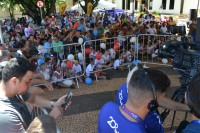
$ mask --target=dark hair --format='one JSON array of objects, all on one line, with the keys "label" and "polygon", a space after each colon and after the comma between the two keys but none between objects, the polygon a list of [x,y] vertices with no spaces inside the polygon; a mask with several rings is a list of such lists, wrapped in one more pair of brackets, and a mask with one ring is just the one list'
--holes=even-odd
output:
[{"label": "dark hair", "polygon": [[0,65],[0,80],[2,80],[2,73],[3,69],[7,63],[9,61],[3,61],[5,62],[1,62]]},{"label": "dark hair", "polygon": [[191,81],[187,90],[187,99],[189,108],[191,109],[191,113],[197,117],[200,118],[200,90],[199,92],[200,88],[200,73],[199,73],[193,77]]},{"label": "dark hair", "polygon": [[[129,87],[130,85],[130,88],[138,89],[146,91],[152,91],[152,84],[154,85],[156,93],[157,92],[161,92],[161,93],[165,92],[168,87],[170,86],[171,82],[167,75],[162,72],[158,70],[147,68],[142,68],[144,69],[139,69],[135,71],[132,75],[128,84]],[[146,72],[148,76],[146,76],[145,75]],[[148,78],[149,78],[150,79],[146,79]],[[144,72],[145,70],[145,73]],[[151,82],[153,83],[150,83]]]},{"label": "dark hair", "polygon": [[4,82],[8,82],[12,77],[16,77],[20,79],[22,79],[25,74],[29,71],[34,72],[36,70],[36,66],[32,63],[26,59],[22,57],[16,57],[18,58],[14,58],[9,61],[8,62],[5,66],[2,71],[2,79]]},{"label": "dark hair", "polygon": [[48,115],[42,115],[37,117],[36,117],[30,125],[28,129],[27,128],[27,133],[56,133],[56,124],[55,120],[52,116]]}]

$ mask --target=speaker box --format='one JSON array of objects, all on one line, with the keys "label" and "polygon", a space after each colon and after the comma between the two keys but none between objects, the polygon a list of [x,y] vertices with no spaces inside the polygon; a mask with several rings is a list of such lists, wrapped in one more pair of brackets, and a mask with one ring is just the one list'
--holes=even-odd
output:
[{"label": "speaker box", "polygon": [[197,18],[197,9],[190,9],[190,20],[194,20],[192,19],[196,20]]}]

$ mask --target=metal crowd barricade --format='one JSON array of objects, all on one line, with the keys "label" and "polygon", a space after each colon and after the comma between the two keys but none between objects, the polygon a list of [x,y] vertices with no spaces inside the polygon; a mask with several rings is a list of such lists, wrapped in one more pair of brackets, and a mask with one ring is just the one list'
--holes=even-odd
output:
[{"label": "metal crowd barricade", "polygon": [[[65,44],[62,46],[64,50],[63,51],[62,53],[58,54],[56,54],[58,60],[59,58],[60,60],[60,62],[57,61],[56,63],[61,64],[61,69],[62,67],[62,63],[64,63],[64,66],[70,74],[70,77],[68,77],[64,79],[60,80],[59,80],[60,82],[65,80],[65,79],[72,80],[70,79],[75,79],[76,81],[77,86],[79,89],[78,78],[84,76],[85,70],[85,60],[83,55],[84,53],[83,49],[83,45],[78,43],[72,43],[70,44]],[[82,69],[82,74],[78,76],[75,75],[75,73],[73,73],[71,69],[67,68],[67,61],[71,61],[73,63],[75,60],[79,62],[80,65],[81,63]],[[45,49],[49,49],[48,53],[40,53],[40,56],[37,58],[43,58],[47,57],[51,59],[51,62],[53,62],[55,54],[54,56],[53,53],[54,55],[53,49],[56,50],[57,46],[52,46],[54,47],[51,47],[40,49],[41,51]],[[57,81],[49,81],[52,83],[57,82]]]},{"label": "metal crowd barricade", "polygon": [[[88,41],[84,42],[83,46],[84,56],[86,62],[85,65],[87,65],[92,58],[95,60],[96,59],[95,54],[99,53],[103,56],[104,53],[107,52],[110,54],[110,61],[112,64],[112,65],[107,67],[103,67],[99,70],[95,70],[94,72],[105,71],[103,70],[113,69],[113,64],[116,59],[115,56],[117,54],[119,54],[119,56],[124,56],[125,59],[126,52],[130,50],[133,46],[133,42],[131,41],[130,41],[132,37],[136,39],[135,35],[128,35],[126,36],[121,36],[109,38],[105,38],[93,40]],[[126,62],[125,62],[119,66],[127,66],[127,64],[130,64],[134,57],[134,55],[133,54],[133,58]],[[86,49],[90,49],[91,51],[92,52],[88,54],[86,51]],[[119,48],[117,48],[115,47],[115,43],[119,43]],[[130,53],[132,54],[131,50]],[[105,66],[104,64],[103,66]],[[86,68],[86,66],[84,67]],[[119,41],[116,41],[117,40]]]},{"label": "metal crowd barricade", "polygon": [[[167,62],[162,62],[162,59],[158,57],[158,52],[161,47],[162,49],[162,45],[166,42],[164,41],[173,41],[177,40],[181,41],[181,37],[180,36],[172,35],[160,35],[156,34],[152,35],[148,34],[141,34],[137,36],[135,48],[135,53],[136,59],[142,62],[143,63],[147,64],[151,64],[164,65],[171,66],[171,59],[166,57],[165,56],[165,61]],[[191,41],[191,37],[189,36],[186,38],[190,41]]]},{"label": "metal crowd barricade", "polygon": [[[47,109],[39,107],[33,106],[33,111],[32,109],[31,114],[32,120],[33,120],[40,115],[48,115],[49,114],[47,110]],[[61,133],[61,131],[60,127],[56,126],[56,133]]]}]

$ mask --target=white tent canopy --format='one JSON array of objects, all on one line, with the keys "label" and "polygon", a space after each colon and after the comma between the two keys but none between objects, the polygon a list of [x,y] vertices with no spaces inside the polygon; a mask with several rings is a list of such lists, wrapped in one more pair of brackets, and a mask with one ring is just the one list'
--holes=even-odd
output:
[{"label": "white tent canopy", "polygon": [[[111,9],[117,7],[117,5],[112,3],[108,1],[102,0],[100,0],[98,3],[97,7],[94,9],[105,9],[103,8],[107,9]],[[78,10],[79,12],[83,12],[81,7],[80,4],[76,4],[76,5],[70,8],[73,10]],[[84,6],[85,5],[85,1],[83,1],[80,3]]]}]

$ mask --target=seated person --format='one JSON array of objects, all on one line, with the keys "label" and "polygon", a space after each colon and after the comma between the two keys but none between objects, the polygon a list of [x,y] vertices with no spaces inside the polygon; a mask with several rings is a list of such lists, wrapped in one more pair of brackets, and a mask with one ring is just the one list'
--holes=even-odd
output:
[{"label": "seated person", "polygon": [[54,71],[51,78],[54,83],[60,87],[64,87],[65,88],[66,87],[75,88],[74,84],[76,84],[72,81],[74,80],[63,79],[63,71],[60,66],[61,65],[58,65],[54,66]]},{"label": "seated person", "polygon": [[79,81],[82,82],[83,82],[80,76],[82,75],[82,69],[80,63],[79,65],[77,60],[75,60],[73,65],[72,70],[76,77],[78,76]]},{"label": "seated person", "polygon": [[45,80],[49,81],[51,76],[49,75],[51,75],[51,71],[47,68],[47,64],[45,62],[43,63],[42,63],[40,67],[41,67],[40,73],[44,76],[44,80]]},{"label": "seated person", "polygon": [[121,55],[120,56],[118,52],[115,56],[114,66],[113,64],[114,69],[118,70],[119,69],[123,71],[125,68],[125,66],[123,64],[123,60],[124,60],[122,56]]},{"label": "seated person", "polygon": [[86,70],[86,76],[92,78],[90,79],[95,79],[95,76],[93,72],[95,68],[94,61],[95,60],[91,59],[89,64],[87,65]]},{"label": "seated person", "polygon": [[103,67],[107,68],[108,66],[108,68],[111,67],[112,64],[110,58],[109,51],[107,49],[102,56],[102,57],[104,61]]}]

